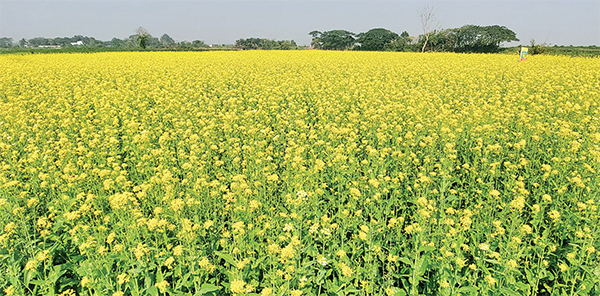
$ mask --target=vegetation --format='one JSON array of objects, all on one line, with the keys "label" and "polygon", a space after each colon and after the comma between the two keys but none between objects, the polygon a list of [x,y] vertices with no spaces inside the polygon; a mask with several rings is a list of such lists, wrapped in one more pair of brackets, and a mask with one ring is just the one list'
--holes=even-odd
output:
[{"label": "vegetation", "polygon": [[[308,34],[312,36],[310,48],[328,50],[390,51],[411,52],[446,52],[469,53],[514,53],[517,49],[500,47],[503,43],[519,41],[515,32],[504,26],[494,25],[487,26],[467,25],[459,28],[443,29],[434,29],[433,9],[429,7],[421,12],[424,34],[415,37],[404,31],[400,35],[385,28],[375,28],[368,31],[356,34],[345,30],[312,31]],[[122,51],[139,50],[179,50],[238,49],[247,50],[251,49],[276,50],[306,49],[306,46],[298,46],[294,40],[275,40],[264,38],[257,38],[237,39],[234,45],[208,45],[200,40],[177,42],[166,33],[159,38],[154,37],[145,29],[141,27],[136,30],[136,34],[132,35],[125,39],[114,38],[110,41],[103,41],[90,37],[78,35],[72,37],[58,38],[49,38],[37,37],[29,40],[21,39],[16,45],[11,38],[4,37],[0,39],[0,53],[18,53],[77,52]],[[588,47],[558,46],[550,47],[546,44],[537,44],[532,40],[529,46],[531,55],[546,53],[554,55],[563,54],[574,56],[599,56],[600,53],[595,46]]]},{"label": "vegetation", "polygon": [[[136,34],[132,35],[125,39],[114,38],[109,41],[104,41],[98,40],[92,37],[77,35],[70,37],[50,38],[38,37],[30,39],[21,39],[18,44],[14,44],[12,38],[0,38],[0,50],[5,49],[13,49],[17,48],[24,49],[60,49],[64,51],[77,52],[79,48],[88,48],[92,51],[109,51],[112,49],[126,50],[135,49],[188,49],[194,48],[199,49],[210,47],[201,40],[175,42],[169,35],[163,34],[160,39],[152,36],[146,29],[140,27],[136,30]],[[101,48],[105,50],[93,50]]]},{"label": "vegetation", "polygon": [[580,46],[558,46],[550,46],[546,47],[545,53],[552,55],[560,55],[581,56],[596,57],[600,56],[600,47],[596,46],[586,46],[588,47]]},{"label": "vegetation", "polygon": [[0,271],[0,293],[7,295],[436,295],[596,295],[600,294],[600,109],[598,98],[600,71],[599,59],[532,55],[527,62],[517,62],[514,56],[493,54],[411,53],[300,51],[241,51],[233,52],[136,52],[0,56]]},{"label": "vegetation", "polygon": [[400,39],[399,35],[389,30],[382,28],[375,28],[363,33],[358,34],[356,41],[359,45],[354,49],[358,50],[377,51],[382,51],[386,49],[386,47]]},{"label": "vegetation", "polygon": [[[540,54],[540,50],[544,55],[563,55],[577,57],[600,57],[600,47],[596,46],[560,46],[556,45],[552,46],[545,45],[540,45],[536,44],[535,46],[538,48],[535,52],[536,54]],[[502,53],[509,54],[517,54],[519,53],[521,46],[515,47],[503,48],[499,51]],[[527,47],[529,46],[525,45]]]},{"label": "vegetation", "polygon": [[247,39],[240,39],[236,41],[235,46],[237,48],[245,50],[253,49],[272,50],[287,50],[298,49],[297,43],[293,40],[283,40],[277,41],[264,38],[249,38]]},{"label": "vegetation", "polygon": [[334,50],[345,50],[352,49],[355,44],[355,34],[351,32],[344,30],[333,30],[324,32],[316,31],[312,31],[308,34],[313,37],[311,44],[315,49]]}]

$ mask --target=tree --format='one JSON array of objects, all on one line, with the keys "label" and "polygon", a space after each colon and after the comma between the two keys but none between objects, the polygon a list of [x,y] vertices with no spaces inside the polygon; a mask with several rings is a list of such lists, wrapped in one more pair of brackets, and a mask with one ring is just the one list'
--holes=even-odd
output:
[{"label": "tree", "polygon": [[167,48],[172,47],[175,45],[175,41],[167,34],[163,34],[160,38],[160,42],[163,47]]},{"label": "tree", "polygon": [[50,40],[44,37],[36,37],[28,40],[28,44],[33,47],[45,46],[46,45],[51,45],[50,42],[51,44]]},{"label": "tree", "polygon": [[236,40],[235,45],[235,47],[241,49],[245,50],[256,49],[260,49],[261,47],[261,39],[252,37],[251,38],[245,39],[240,39]]},{"label": "tree", "polygon": [[272,40],[264,38],[250,38],[246,39],[240,39],[236,40],[235,47],[241,49],[246,50],[257,49],[268,50],[272,50],[276,49],[283,50],[296,49],[297,45],[294,40]]},{"label": "tree", "polygon": [[411,50],[410,46],[413,42],[414,37],[412,37],[408,34],[409,33],[405,31],[400,34],[399,38],[396,39],[389,43],[384,46],[384,50],[389,51],[409,51]]},{"label": "tree", "polygon": [[503,42],[519,41],[514,32],[504,26],[495,25],[489,26],[466,25],[456,29],[450,29],[450,36],[455,42],[454,51],[459,52],[498,52],[500,48],[500,44]]},{"label": "tree", "polygon": [[204,48],[209,46],[203,41],[201,40],[195,40],[193,41],[192,42],[192,46],[195,48]]},{"label": "tree", "polygon": [[314,49],[320,49],[320,40],[319,38],[322,33],[322,32],[315,30],[310,32],[309,33],[309,34],[312,38],[311,43],[311,47]]},{"label": "tree", "polygon": [[363,33],[358,34],[357,37],[356,42],[360,44],[360,46],[356,48],[359,50],[372,51],[383,51],[387,45],[400,38],[399,35],[389,30],[382,28],[375,28]]},{"label": "tree", "polygon": [[8,48],[12,47],[13,43],[13,39],[12,38],[4,37],[2,38],[0,38],[0,48]]},{"label": "tree", "polygon": [[548,45],[545,43],[539,44],[533,39],[531,39],[530,42],[531,43],[529,47],[529,54],[534,55],[538,54],[542,54],[545,52],[546,52]]},{"label": "tree", "polygon": [[432,32],[436,26],[436,25],[432,24],[434,23],[434,11],[433,7],[427,5],[423,8],[419,10],[420,18],[423,31],[424,41],[421,51],[422,52],[424,52]]},{"label": "tree", "polygon": [[192,47],[192,43],[186,41],[182,41],[177,44],[177,48],[186,49],[191,49]]},{"label": "tree", "polygon": [[138,45],[143,49],[144,49],[147,47],[149,39],[151,36],[149,32],[144,28],[143,27],[139,27],[136,31],[136,36]]},{"label": "tree", "polygon": [[295,41],[293,40],[282,40],[277,42],[279,42],[279,48],[277,49],[284,50],[290,50],[297,49],[297,45]]},{"label": "tree", "polygon": [[354,33],[344,30],[333,30],[324,32],[314,31],[310,32],[309,35],[313,36],[313,47],[328,50],[344,50],[351,49],[354,45],[356,40]]},{"label": "tree", "polygon": [[121,48],[125,47],[125,42],[122,40],[115,37],[116,38],[112,38],[112,40],[110,42],[110,46],[114,48]]},{"label": "tree", "polygon": [[[426,49],[430,51],[439,52],[451,52],[455,51],[455,47],[456,41],[453,31],[455,29],[447,29],[445,30],[435,30],[431,31],[429,37]],[[425,43],[424,36],[421,41],[421,42]]]}]

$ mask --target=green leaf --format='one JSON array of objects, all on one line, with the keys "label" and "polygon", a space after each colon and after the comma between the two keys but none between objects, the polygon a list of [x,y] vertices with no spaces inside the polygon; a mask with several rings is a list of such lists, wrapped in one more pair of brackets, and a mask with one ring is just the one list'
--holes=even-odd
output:
[{"label": "green leaf", "polygon": [[149,288],[148,287],[147,291],[150,295],[154,296],[158,296],[158,291],[157,287],[153,286]]},{"label": "green leaf", "polygon": [[206,284],[206,283],[201,285],[200,290],[195,294],[198,295],[203,295],[218,291],[218,290],[222,289],[220,287],[210,284]]},{"label": "green leaf", "polygon": [[424,252],[422,251],[428,252],[433,251],[437,248],[431,246],[423,245],[419,247],[419,252]]},{"label": "green leaf", "polygon": [[161,268],[159,268],[156,275],[156,283],[159,283],[163,281],[163,277],[162,272],[160,269]]},{"label": "green leaf", "polygon": [[232,266],[236,266],[237,263],[233,257],[228,254],[225,254],[221,252],[215,251],[214,253],[220,258],[224,260],[228,263],[232,265]]},{"label": "green leaf", "polygon": [[390,287],[389,290],[391,290],[393,294],[393,296],[404,296],[408,294],[404,291],[404,290],[397,287]]},{"label": "green leaf", "polygon": [[590,281],[591,280],[586,280],[579,286],[579,290],[577,291],[576,295],[588,295],[591,290],[595,286],[594,282]]},{"label": "green leaf", "polygon": [[355,287],[351,285],[352,286],[348,286],[344,291],[346,293],[359,293],[360,291],[360,290],[355,288]]},{"label": "green leaf", "polygon": [[528,291],[530,287],[529,285],[521,282],[518,282],[514,285],[517,286],[520,290],[524,291]]},{"label": "green leaf", "polygon": [[409,266],[412,266],[413,264],[414,263],[407,258],[405,257],[400,257],[399,260]]},{"label": "green leaf", "polygon": [[45,281],[41,280],[32,280],[31,279],[30,284],[33,284],[39,286],[43,286],[45,283]]},{"label": "green leaf", "polygon": [[474,294],[478,292],[478,288],[476,287],[472,287],[472,286],[470,287],[462,287],[458,289],[458,292],[461,293],[469,293]]},{"label": "green leaf", "polygon": [[524,269],[526,276],[527,279],[529,283],[534,283],[535,281],[535,280],[532,273],[529,269]]},{"label": "green leaf", "polygon": [[28,270],[26,272],[25,270],[24,285],[25,287],[29,286],[29,284],[35,272],[36,271]]},{"label": "green leaf", "polygon": [[503,293],[501,294],[512,296],[520,296],[522,295],[510,289],[502,287],[503,288],[499,288],[499,290]]},{"label": "green leaf", "polygon": [[317,273],[316,283],[318,284],[322,284],[323,278],[325,277],[326,273],[326,271],[322,270]]},{"label": "green leaf", "polygon": [[427,269],[428,263],[426,259],[428,259],[425,257],[420,257],[422,258],[418,261],[416,266],[415,267],[416,270],[419,275],[423,275]]}]

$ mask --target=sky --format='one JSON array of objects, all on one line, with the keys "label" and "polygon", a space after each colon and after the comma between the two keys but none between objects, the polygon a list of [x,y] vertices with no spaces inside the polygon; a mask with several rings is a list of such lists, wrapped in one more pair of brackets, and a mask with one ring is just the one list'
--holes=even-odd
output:
[{"label": "sky", "polygon": [[189,0],[48,0],[42,1],[18,0],[0,0],[0,37],[11,37],[15,42],[23,38],[45,37],[50,38],[83,35],[107,41],[114,37],[122,39],[134,34],[138,27],[143,27],[156,38],[166,33],[177,41],[202,40],[209,44],[233,44],[237,39],[254,37],[281,40],[294,40],[300,45],[310,45],[311,38],[308,33],[314,30],[324,31],[342,29],[356,33],[365,32],[373,28],[386,28],[399,34],[406,30],[412,37],[423,33],[419,11],[426,6],[432,7],[437,28],[457,28],[467,24],[480,25],[502,25],[514,31],[521,41],[503,45],[509,46],[530,44],[530,40],[551,45],[600,45],[600,0],[566,0],[556,1],[534,0],[462,0],[412,1],[389,0],[356,0],[352,1],[334,0],[199,0],[195,1]]}]

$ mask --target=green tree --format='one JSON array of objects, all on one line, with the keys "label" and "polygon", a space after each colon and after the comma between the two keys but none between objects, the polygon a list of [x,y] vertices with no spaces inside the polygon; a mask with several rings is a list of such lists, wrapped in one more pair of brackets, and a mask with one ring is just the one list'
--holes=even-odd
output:
[{"label": "green tree", "polygon": [[110,42],[110,46],[113,48],[121,48],[125,47],[125,42],[123,40],[116,38],[112,38],[112,40]]},{"label": "green tree", "polygon": [[455,52],[498,52],[500,49],[500,44],[503,42],[520,41],[516,36],[516,33],[504,26],[495,25],[489,26],[466,25],[457,29],[452,29],[450,34],[455,41]]},{"label": "green tree", "polygon": [[240,39],[236,40],[235,47],[240,49],[247,50],[257,49],[268,50],[282,50],[297,49],[297,44],[292,40],[272,40],[265,38],[250,38],[246,39]]},{"label": "green tree", "polygon": [[385,45],[384,50],[389,51],[410,51],[412,50],[411,46],[413,42],[414,38],[409,35],[408,32],[405,31],[400,34],[399,38],[396,39]]},{"label": "green tree", "polygon": [[209,46],[203,41],[201,40],[195,40],[193,41],[192,42],[192,46],[195,48],[205,48]]},{"label": "green tree", "polygon": [[261,39],[252,37],[251,38],[243,39],[237,39],[234,46],[237,48],[245,50],[258,49],[262,48],[261,47]]},{"label": "green tree", "polygon": [[192,43],[191,43],[187,41],[182,41],[177,44],[177,48],[184,49],[189,49],[193,48],[193,47]]},{"label": "green tree", "polygon": [[174,47],[175,43],[174,39],[173,39],[167,34],[163,34],[160,38],[160,42],[162,46],[163,47],[167,48],[172,47]]},{"label": "green tree", "polygon": [[328,50],[344,50],[351,49],[354,45],[356,41],[354,33],[344,30],[334,30],[330,31],[323,31],[325,32],[313,31],[308,34],[313,36],[313,47]]},{"label": "green tree", "polygon": [[0,38],[0,48],[8,48],[12,47],[13,43],[13,39],[12,38],[4,37],[2,38]]},{"label": "green tree", "polygon": [[375,28],[363,33],[357,35],[356,43],[361,44],[355,49],[359,50],[372,51],[383,51],[387,45],[400,38],[399,35],[389,30],[382,28]]},{"label": "green tree", "polygon": [[312,31],[308,33],[312,38],[311,43],[311,47],[314,49],[321,49],[320,39],[319,38],[322,33],[322,32],[315,30]]},{"label": "green tree", "polygon": [[279,41],[279,49],[282,50],[290,50],[297,49],[298,46],[294,40],[283,40]]},{"label": "green tree", "polygon": [[151,37],[150,33],[144,28],[143,27],[139,27],[136,31],[136,35],[137,43],[142,49],[145,49],[148,45],[149,38]]}]

